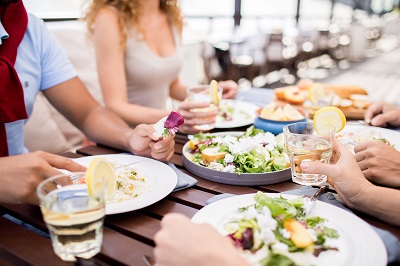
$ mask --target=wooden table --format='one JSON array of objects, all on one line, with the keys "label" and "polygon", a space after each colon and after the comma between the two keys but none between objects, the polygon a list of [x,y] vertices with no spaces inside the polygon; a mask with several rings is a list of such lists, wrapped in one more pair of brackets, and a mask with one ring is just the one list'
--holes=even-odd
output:
[{"label": "wooden table", "polygon": [[[195,177],[199,181],[195,187],[172,193],[164,199],[144,209],[121,214],[107,216],[105,220],[104,237],[101,253],[96,256],[89,262],[101,265],[118,265],[122,264],[133,265],[142,265],[142,254],[152,254],[154,234],[160,229],[160,219],[168,213],[176,212],[192,217],[199,209],[205,206],[206,200],[217,194],[226,193],[238,194],[253,193],[258,191],[271,192],[281,192],[302,187],[290,181],[272,185],[251,187],[226,185],[207,181],[188,172],[182,165],[182,147],[187,141],[187,136],[177,135],[174,155],[172,161],[179,169]],[[40,265],[71,265],[71,263],[61,261],[53,252],[50,239],[44,237],[39,234],[0,216],[0,265],[23,265],[27,264]],[[39,207],[27,205],[13,205],[1,204],[0,209],[0,214],[8,214],[21,220],[47,233],[40,211]],[[68,153],[63,155],[74,158],[89,155],[110,154],[119,153],[120,151],[101,146],[90,146],[79,150],[75,153]],[[364,214],[356,213],[369,223],[383,229],[389,230],[400,238],[400,228],[375,219]]]},{"label": "wooden table", "polygon": [[[107,216],[105,220],[103,245],[100,253],[89,261],[81,261],[79,265],[142,265],[142,254],[152,254],[154,243],[153,239],[155,234],[160,228],[160,221],[164,215],[173,212],[181,213],[191,218],[199,209],[206,205],[206,200],[215,195],[223,193],[239,194],[254,193],[258,191],[269,192],[282,192],[302,187],[289,181],[271,185],[250,187],[244,186],[235,186],[216,183],[202,179],[188,172],[182,165],[182,147],[188,140],[187,136],[178,134],[175,139],[175,152],[172,161],[179,169],[195,177],[198,181],[196,186],[172,193],[160,201],[148,207],[139,210],[121,214]],[[47,233],[39,207],[28,205],[18,205],[0,204],[0,265],[72,265],[72,263],[64,262],[55,255],[52,248],[50,239],[9,220],[1,215],[8,214]],[[121,152],[117,150],[102,146],[91,146],[80,149],[75,153],[62,154],[67,157],[74,158],[85,156],[105,154],[113,154]],[[369,223],[380,228],[387,230],[400,237],[400,228],[360,213],[355,213]],[[269,98],[259,98],[252,90],[246,95],[261,105]],[[240,99],[246,99],[241,94]]]}]

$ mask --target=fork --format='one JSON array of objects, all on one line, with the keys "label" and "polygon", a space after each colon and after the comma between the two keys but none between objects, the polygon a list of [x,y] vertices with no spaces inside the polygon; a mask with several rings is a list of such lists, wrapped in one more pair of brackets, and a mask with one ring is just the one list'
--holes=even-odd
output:
[{"label": "fork", "polygon": [[140,160],[138,161],[137,161],[123,165],[115,167],[113,167],[114,170],[117,169],[125,167],[138,163],[145,161],[146,160]]},{"label": "fork", "polygon": [[153,266],[155,265],[155,261],[154,260],[151,256],[147,255],[143,255],[142,258],[143,262],[145,266]]},{"label": "fork", "polygon": [[328,190],[329,186],[327,185],[325,185],[321,187],[315,192],[315,194],[311,197],[307,195],[303,195],[302,197],[303,197],[305,201],[304,203],[306,216],[310,212],[313,207],[314,206],[318,196],[324,193]]}]

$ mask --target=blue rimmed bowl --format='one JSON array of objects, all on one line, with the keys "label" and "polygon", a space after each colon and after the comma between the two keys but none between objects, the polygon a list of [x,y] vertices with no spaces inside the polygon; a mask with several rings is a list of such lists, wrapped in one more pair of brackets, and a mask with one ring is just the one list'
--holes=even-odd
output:
[{"label": "blue rimmed bowl", "polygon": [[281,121],[262,118],[261,119],[260,115],[262,108],[260,108],[256,111],[257,115],[257,116],[254,122],[254,126],[259,129],[273,133],[275,135],[277,135],[283,132],[283,127],[290,124],[300,122],[306,122],[309,115],[307,111],[303,108],[293,106],[302,114],[303,114],[304,118],[299,120],[295,120]]}]

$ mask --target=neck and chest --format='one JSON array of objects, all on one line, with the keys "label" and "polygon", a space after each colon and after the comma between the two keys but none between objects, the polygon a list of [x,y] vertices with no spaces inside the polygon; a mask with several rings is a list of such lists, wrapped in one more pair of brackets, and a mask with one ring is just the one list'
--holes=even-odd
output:
[{"label": "neck and chest", "polygon": [[180,45],[179,35],[170,22],[167,16],[160,12],[160,14],[155,16],[150,16],[141,18],[139,26],[141,30],[138,38],[137,34],[128,39],[125,51],[125,66],[127,79],[128,95],[129,102],[153,108],[162,109],[166,109],[166,99],[169,95],[169,89],[170,85],[178,76],[183,64],[183,57]]},{"label": "neck and chest", "polygon": [[143,41],[154,54],[160,57],[167,57],[172,56],[175,52],[177,44],[175,42],[176,40],[172,26],[168,18],[168,16],[160,11],[158,11],[142,17],[139,23],[139,28],[140,28]]}]

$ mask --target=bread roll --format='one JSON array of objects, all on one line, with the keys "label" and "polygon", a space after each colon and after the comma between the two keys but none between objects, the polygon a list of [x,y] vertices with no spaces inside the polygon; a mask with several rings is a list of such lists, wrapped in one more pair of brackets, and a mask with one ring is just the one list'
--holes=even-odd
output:
[{"label": "bread roll", "polygon": [[350,99],[350,95],[357,94],[367,95],[368,94],[366,90],[364,88],[354,85],[334,85],[326,84],[325,87],[326,91],[328,94],[332,92],[344,99]]},{"label": "bread roll", "polygon": [[202,160],[203,160],[208,163],[215,162],[220,159],[222,159],[225,157],[226,153],[227,152],[219,152],[220,147],[218,146],[216,147],[211,147],[207,148],[202,151]]},{"label": "bread roll", "polygon": [[298,105],[303,104],[305,100],[305,97],[303,91],[302,91],[296,86],[288,86],[284,91],[284,93],[285,101],[291,104]]}]

